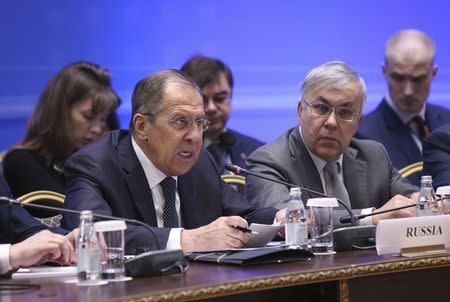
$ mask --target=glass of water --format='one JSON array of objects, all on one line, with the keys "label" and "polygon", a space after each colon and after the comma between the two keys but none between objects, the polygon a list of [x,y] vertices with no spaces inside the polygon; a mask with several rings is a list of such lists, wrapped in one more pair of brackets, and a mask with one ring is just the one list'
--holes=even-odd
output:
[{"label": "glass of water", "polygon": [[308,200],[307,205],[310,209],[310,244],[312,252],[318,254],[330,254],[335,253],[333,250],[333,223],[332,208],[338,206],[337,198],[313,198]]},{"label": "glass of water", "polygon": [[125,277],[124,254],[124,231],[126,228],[126,223],[122,220],[112,220],[108,221],[95,222],[95,230],[97,233],[100,247],[101,267],[101,278],[109,281],[124,281],[131,280],[131,277]]}]

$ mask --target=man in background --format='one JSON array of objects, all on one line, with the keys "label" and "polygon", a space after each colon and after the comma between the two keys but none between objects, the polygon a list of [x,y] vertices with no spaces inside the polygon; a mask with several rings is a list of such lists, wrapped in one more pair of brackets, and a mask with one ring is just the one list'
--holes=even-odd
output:
[{"label": "man in background", "polygon": [[222,173],[224,173],[223,167],[227,163],[231,163],[239,166],[243,166],[247,157],[256,149],[264,143],[256,139],[245,135],[233,130],[226,128],[231,109],[231,100],[233,93],[233,77],[230,68],[219,60],[214,58],[203,56],[194,56],[184,63],[181,69],[184,72],[200,87],[203,98],[204,109],[206,117],[210,122],[209,128],[204,134],[203,146],[212,154],[220,168]]},{"label": "man in background", "polygon": [[[435,44],[431,38],[424,33],[417,30],[403,30],[393,35],[386,43],[385,62],[382,66],[382,71],[388,83],[388,93],[376,109],[365,117],[355,137],[375,140],[381,142],[388,152],[394,166],[398,169],[422,160],[422,143],[428,133],[442,125],[450,122],[450,110],[431,104],[427,102],[432,81],[436,75],[438,67],[435,63]],[[409,180],[416,185],[420,184],[420,173],[409,176]]]}]

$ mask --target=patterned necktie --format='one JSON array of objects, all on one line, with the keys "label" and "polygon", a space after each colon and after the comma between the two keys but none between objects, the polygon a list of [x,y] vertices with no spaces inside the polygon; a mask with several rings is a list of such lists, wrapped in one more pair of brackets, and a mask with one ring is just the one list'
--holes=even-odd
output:
[{"label": "patterned necktie", "polygon": [[429,132],[428,126],[423,118],[419,116],[415,116],[412,120],[417,126],[420,138],[422,141],[428,136]]},{"label": "patterned necktie", "polygon": [[178,227],[178,216],[176,210],[175,204],[176,188],[176,180],[172,177],[166,177],[160,184],[162,188],[164,194],[165,200],[163,211],[163,221],[164,227],[173,228]]},{"label": "patterned necktie", "polygon": [[340,164],[337,162],[327,162],[324,168],[323,167],[324,176],[326,184],[326,191],[327,195],[336,197],[337,198],[344,202],[347,206],[351,208],[349,197],[348,193],[345,187],[341,177],[339,176],[339,172]]}]

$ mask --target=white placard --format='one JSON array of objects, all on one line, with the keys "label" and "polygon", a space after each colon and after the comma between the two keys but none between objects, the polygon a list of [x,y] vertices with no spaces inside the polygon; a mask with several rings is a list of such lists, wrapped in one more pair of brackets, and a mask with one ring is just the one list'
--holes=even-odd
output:
[{"label": "white placard", "polygon": [[312,207],[337,207],[339,206],[338,202],[336,198],[309,198],[307,201],[307,206]]},{"label": "white placard", "polygon": [[428,216],[382,220],[377,224],[376,231],[376,247],[378,255],[385,254],[397,254],[401,252],[401,249],[408,248],[439,245],[444,245],[447,250],[450,246],[450,215],[438,215],[434,216]]}]

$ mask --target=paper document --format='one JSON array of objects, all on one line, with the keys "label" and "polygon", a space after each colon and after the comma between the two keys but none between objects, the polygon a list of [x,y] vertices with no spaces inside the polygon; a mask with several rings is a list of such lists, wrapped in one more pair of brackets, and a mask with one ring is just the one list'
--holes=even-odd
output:
[{"label": "paper document", "polygon": [[270,225],[253,223],[248,228],[259,233],[257,234],[249,234],[249,239],[248,243],[244,247],[246,248],[265,247],[276,235],[285,225],[274,224]]},{"label": "paper document", "polygon": [[12,274],[11,278],[14,279],[30,278],[43,277],[67,276],[77,275],[77,267],[75,266],[37,266],[26,268],[21,268],[16,272]]}]

